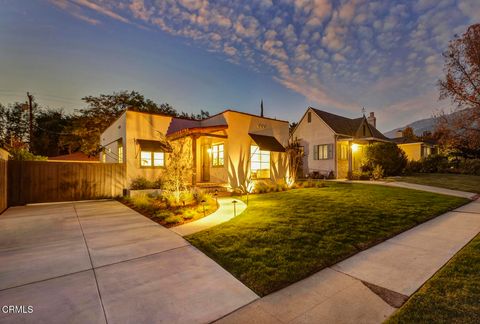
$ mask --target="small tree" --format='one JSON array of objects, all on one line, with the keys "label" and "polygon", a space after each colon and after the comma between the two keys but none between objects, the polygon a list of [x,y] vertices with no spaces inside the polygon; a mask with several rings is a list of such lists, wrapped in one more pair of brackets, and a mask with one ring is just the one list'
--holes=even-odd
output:
[{"label": "small tree", "polygon": [[300,144],[299,140],[296,138],[292,138],[294,139],[290,139],[286,149],[288,168],[288,176],[286,180],[288,186],[290,186],[294,184],[298,176],[298,173],[302,166],[303,160],[303,154],[304,156],[303,148]]},{"label": "small tree", "polygon": [[188,189],[192,175],[192,153],[190,145],[190,140],[183,138],[174,142],[172,145],[173,150],[170,154],[167,166],[168,170],[165,174],[164,178],[163,189],[172,193],[176,204],[180,203],[182,192]]},{"label": "small tree", "polygon": [[386,142],[387,143],[380,142],[382,143],[376,143],[366,146],[365,155],[363,163],[363,167],[365,170],[372,171],[374,170],[376,166],[380,166],[383,170],[385,176],[397,175],[401,174],[405,167],[407,163],[407,158],[405,152],[401,149],[394,143]]}]

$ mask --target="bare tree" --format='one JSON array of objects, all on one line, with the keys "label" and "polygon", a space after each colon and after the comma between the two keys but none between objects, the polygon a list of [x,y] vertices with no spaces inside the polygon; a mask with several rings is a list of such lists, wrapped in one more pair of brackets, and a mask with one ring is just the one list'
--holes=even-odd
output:
[{"label": "bare tree", "polygon": [[456,36],[450,43],[447,50],[443,55],[445,59],[445,78],[439,81],[438,84],[440,91],[440,99],[445,99],[449,98],[457,107],[458,112],[448,115],[443,113],[438,116],[435,135],[446,150],[453,154],[469,158],[476,158],[480,157],[480,24],[475,24],[470,26],[462,36]]}]

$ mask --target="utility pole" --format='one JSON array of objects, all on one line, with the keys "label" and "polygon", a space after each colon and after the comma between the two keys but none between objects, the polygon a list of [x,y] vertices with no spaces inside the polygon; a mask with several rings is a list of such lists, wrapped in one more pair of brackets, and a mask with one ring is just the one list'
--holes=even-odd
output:
[{"label": "utility pole", "polygon": [[29,114],[29,149],[30,153],[32,150],[32,146],[33,130],[33,109],[32,105],[33,99],[33,95],[31,95],[28,91],[27,93],[28,100]]}]

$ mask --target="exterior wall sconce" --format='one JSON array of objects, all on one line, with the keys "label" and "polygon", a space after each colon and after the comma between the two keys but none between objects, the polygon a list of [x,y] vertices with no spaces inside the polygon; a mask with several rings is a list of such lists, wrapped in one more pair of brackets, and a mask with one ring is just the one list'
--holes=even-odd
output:
[{"label": "exterior wall sconce", "polygon": [[351,148],[352,150],[352,152],[354,152],[358,151],[359,145],[357,144],[352,144]]}]

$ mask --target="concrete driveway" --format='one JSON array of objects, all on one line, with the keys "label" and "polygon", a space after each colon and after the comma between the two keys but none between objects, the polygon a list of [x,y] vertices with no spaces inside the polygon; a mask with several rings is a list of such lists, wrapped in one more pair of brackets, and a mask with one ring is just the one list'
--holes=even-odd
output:
[{"label": "concrete driveway", "polygon": [[[91,323],[204,323],[213,321],[259,298],[255,294],[218,265],[179,236],[115,201],[54,204],[10,208],[0,216],[0,322]],[[5,312],[3,306],[25,306],[25,313]],[[29,313],[27,306],[33,306],[33,312]]]}]

